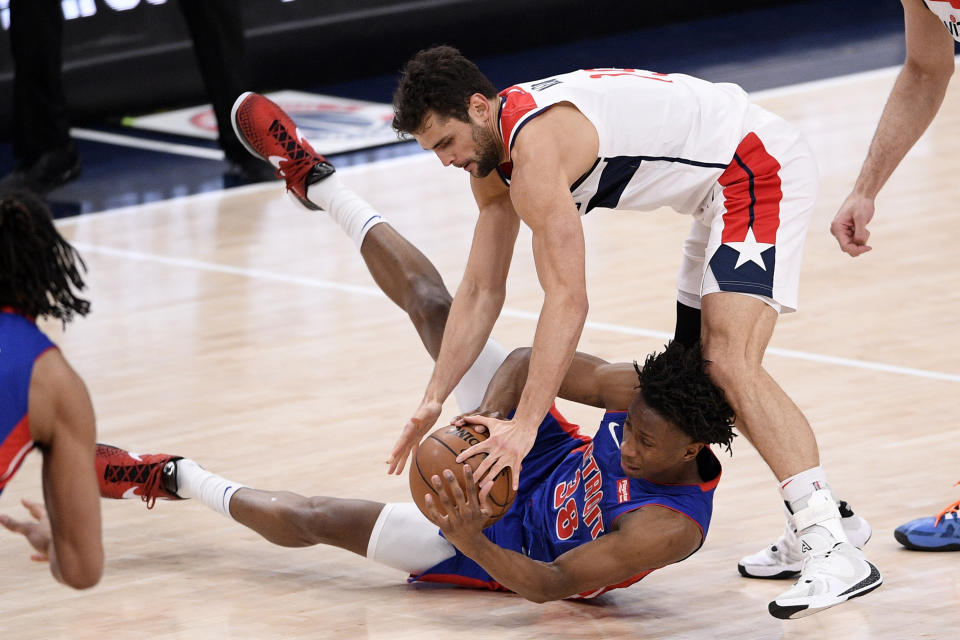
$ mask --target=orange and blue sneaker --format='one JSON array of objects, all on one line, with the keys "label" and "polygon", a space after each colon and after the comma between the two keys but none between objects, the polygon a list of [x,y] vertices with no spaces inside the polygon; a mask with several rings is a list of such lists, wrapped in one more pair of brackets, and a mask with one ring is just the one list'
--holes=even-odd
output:
[{"label": "orange and blue sneaker", "polygon": [[326,178],[335,172],[333,165],[323,156],[315,151],[302,135],[295,123],[276,103],[257,93],[247,92],[237,98],[232,108],[231,117],[233,129],[239,140],[251,154],[271,164],[276,170],[276,175],[285,180],[287,190],[305,207],[315,210],[321,209],[307,198],[308,187]]},{"label": "orange and blue sneaker", "polygon": [[176,462],[183,457],[163,454],[139,454],[108,445],[97,443],[95,464],[101,498],[126,499],[139,498],[146,502],[148,509],[153,507],[156,499],[177,500],[184,499],[176,493],[177,487]]},{"label": "orange and blue sneaker", "polygon": [[945,508],[935,516],[916,519],[897,527],[894,533],[895,539],[908,549],[922,551],[960,551],[960,499]]}]

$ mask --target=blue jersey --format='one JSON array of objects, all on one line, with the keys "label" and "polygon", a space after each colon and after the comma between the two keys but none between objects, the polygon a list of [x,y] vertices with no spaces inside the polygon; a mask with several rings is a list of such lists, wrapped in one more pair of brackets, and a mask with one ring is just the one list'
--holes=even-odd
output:
[{"label": "blue jersey", "polygon": [[[535,560],[550,562],[569,550],[596,539],[609,532],[620,515],[648,505],[662,506],[684,515],[696,523],[705,537],[711,520],[713,495],[721,474],[720,463],[708,447],[704,447],[697,458],[703,484],[667,485],[628,477],[620,466],[620,450],[625,412],[607,412],[594,439],[580,435],[577,427],[566,422],[554,408],[543,421],[532,449],[523,461],[517,498],[505,516],[483,533],[498,546],[518,552]],[[455,556],[410,579],[449,583],[495,590],[507,590],[458,549]],[[611,589],[628,586],[650,573],[652,568],[624,581],[578,596],[593,597]]]},{"label": "blue jersey", "polygon": [[0,312],[0,493],[12,477],[33,445],[29,427],[28,412],[29,390],[34,363],[41,354],[55,346],[44,333],[39,330],[33,321],[3,308]]}]

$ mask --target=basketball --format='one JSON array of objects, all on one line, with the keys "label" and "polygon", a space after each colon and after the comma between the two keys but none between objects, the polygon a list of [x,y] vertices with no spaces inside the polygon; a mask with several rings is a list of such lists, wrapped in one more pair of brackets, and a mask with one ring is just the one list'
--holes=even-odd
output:
[{"label": "basketball", "polygon": [[[475,472],[487,454],[474,455],[463,463],[457,463],[456,458],[461,452],[487,438],[489,434],[477,432],[471,425],[457,426],[450,425],[432,432],[420,445],[411,465],[409,479],[412,496],[415,502],[422,512],[426,514],[425,495],[430,494],[436,497],[437,493],[430,481],[433,474],[442,477],[443,470],[450,469],[465,493],[466,484],[463,473],[463,465],[468,463]],[[499,520],[509,509],[515,497],[515,493],[512,487],[512,478],[511,469],[504,469],[495,478],[494,485],[486,499],[485,508],[491,515],[484,524],[484,529]],[[437,505],[442,512],[443,506],[436,500]]]}]

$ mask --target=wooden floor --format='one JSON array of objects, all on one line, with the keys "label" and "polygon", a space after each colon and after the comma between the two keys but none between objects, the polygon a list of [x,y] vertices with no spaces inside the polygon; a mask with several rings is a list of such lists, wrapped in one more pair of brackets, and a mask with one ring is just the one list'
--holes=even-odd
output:
[{"label": "wooden floor", "polygon": [[[799,313],[781,319],[765,364],[813,423],[833,487],[875,526],[867,555],[884,572],[885,584],[869,596],[809,618],[784,623],[767,615],[766,603],[787,585],[740,578],[735,563],[778,536],[784,524],[773,477],[748,443],[739,438],[717,493],[713,525],[704,548],[690,559],[589,604],[563,601],[538,606],[515,596],[405,584],[403,575],[337,549],[281,549],[197,503],[160,503],[150,512],[138,501],[103,501],[106,576],[95,590],[78,593],[53,583],[45,566],[30,563],[25,541],[0,535],[0,638],[446,638],[461,633],[478,638],[946,638],[960,625],[960,554],[928,554],[905,551],[891,536],[898,523],[937,511],[958,496],[960,360],[960,263],[956,142],[960,135],[960,82],[955,82],[935,123],[885,188],[872,229],[874,252],[855,260],[839,252],[827,226],[855,178],[894,74],[882,73],[758,96],[759,102],[801,126],[821,160],[822,192],[807,243]],[[270,184],[64,221],[60,226],[88,260],[94,313],[65,331],[46,326],[91,388],[101,440],[138,451],[182,454],[229,478],[262,488],[392,501],[409,500],[406,478],[387,477],[383,461],[404,421],[417,403],[432,366],[404,315],[376,291],[351,242],[323,215],[305,214]],[[689,219],[662,211],[632,214],[598,212],[585,218],[591,310],[580,348],[610,359],[634,359],[662,346],[673,326],[675,273]],[[435,261],[450,287],[459,282],[475,214],[465,175],[425,155],[344,171],[344,179]],[[530,344],[540,299],[525,232],[519,243],[505,310],[494,335],[508,347]],[[39,455],[33,454],[2,497],[1,511],[21,515],[18,497],[39,498]],[[596,428],[596,411],[564,406],[589,434]]]}]

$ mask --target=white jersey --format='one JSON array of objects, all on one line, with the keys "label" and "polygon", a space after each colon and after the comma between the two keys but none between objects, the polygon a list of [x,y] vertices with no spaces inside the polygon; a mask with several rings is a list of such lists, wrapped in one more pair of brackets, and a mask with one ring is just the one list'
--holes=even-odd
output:
[{"label": "white jersey", "polygon": [[958,18],[960,18],[960,2],[957,0],[923,0],[925,6],[941,20],[948,32],[954,40],[960,42],[960,28],[958,28]]},{"label": "white jersey", "polygon": [[[681,213],[694,214],[733,159],[738,146],[747,131],[748,113],[752,106],[745,92],[737,85],[712,83],[681,74],[665,74],[633,69],[593,69],[576,71],[510,87],[501,92],[500,130],[507,149],[511,152],[518,133],[527,122],[556,104],[571,103],[596,127],[599,138],[598,158],[593,168],[570,188],[581,215],[596,207],[639,210],[652,210],[666,205]],[[509,184],[512,163],[508,162],[499,167],[500,176]]]}]

